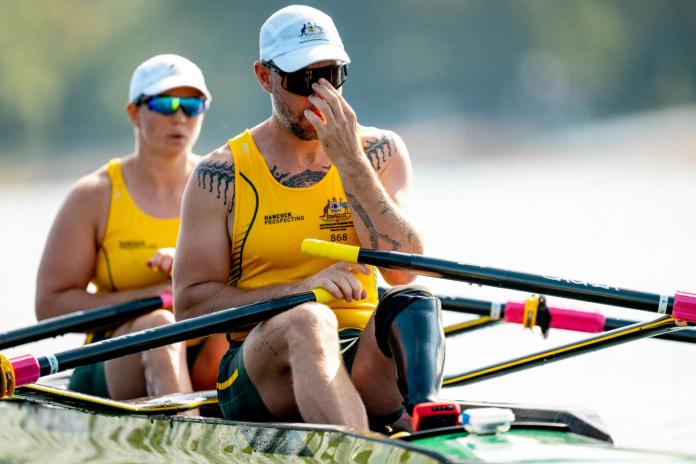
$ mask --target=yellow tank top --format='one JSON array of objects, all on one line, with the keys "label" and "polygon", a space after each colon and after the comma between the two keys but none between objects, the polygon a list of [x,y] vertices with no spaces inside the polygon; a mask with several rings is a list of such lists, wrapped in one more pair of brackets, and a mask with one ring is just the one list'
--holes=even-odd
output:
[{"label": "yellow tank top", "polygon": [[[244,289],[253,289],[269,285],[292,282],[310,276],[336,262],[307,256],[300,252],[301,243],[306,238],[311,238],[360,245],[353,224],[350,207],[347,201],[337,169],[332,165],[323,178],[312,186],[299,188],[287,187],[274,178],[263,157],[256,146],[250,132],[246,131],[229,141],[235,168],[235,190],[231,268],[228,284]],[[337,317],[340,329],[347,328],[364,329],[377,303],[376,269],[371,268],[371,275],[355,273],[368,295],[366,299],[350,302],[339,300],[330,305]],[[238,339],[240,334],[232,334],[233,338]]]},{"label": "yellow tank top", "polygon": [[162,219],[151,216],[143,212],[134,202],[128,191],[121,172],[120,159],[116,158],[107,163],[107,171],[111,184],[110,207],[105,234],[98,253],[96,271],[91,283],[95,285],[98,293],[105,293],[155,285],[165,281],[166,276],[149,268],[146,264],[146,260],[153,257],[159,248],[175,247],[180,221],[179,217]]}]

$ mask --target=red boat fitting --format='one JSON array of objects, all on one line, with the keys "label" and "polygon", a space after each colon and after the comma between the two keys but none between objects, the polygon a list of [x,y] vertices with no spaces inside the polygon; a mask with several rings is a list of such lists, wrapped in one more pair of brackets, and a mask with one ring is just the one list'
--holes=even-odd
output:
[{"label": "red boat fitting", "polygon": [[411,423],[413,432],[431,429],[458,425],[460,422],[461,409],[458,403],[447,401],[440,401],[436,402],[431,402],[421,403],[414,406]]}]

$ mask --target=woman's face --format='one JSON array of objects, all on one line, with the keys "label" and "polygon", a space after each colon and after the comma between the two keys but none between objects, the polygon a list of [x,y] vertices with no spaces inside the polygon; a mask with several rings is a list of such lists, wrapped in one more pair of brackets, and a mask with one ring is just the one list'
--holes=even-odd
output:
[{"label": "woman's face", "polygon": [[[203,120],[203,113],[192,117],[186,115],[180,106],[173,114],[165,115],[149,109],[147,104],[136,105],[132,103],[128,105],[128,112],[135,127],[139,150],[162,154],[164,156],[188,155],[198,138]],[[158,95],[184,98],[189,97],[203,97],[202,93],[197,89],[189,87],[178,87],[163,92]]]}]

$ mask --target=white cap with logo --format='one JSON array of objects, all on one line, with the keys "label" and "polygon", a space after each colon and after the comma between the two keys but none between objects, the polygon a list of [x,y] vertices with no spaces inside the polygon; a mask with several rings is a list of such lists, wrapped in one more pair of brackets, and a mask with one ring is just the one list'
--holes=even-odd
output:
[{"label": "white cap with logo", "polygon": [[291,5],[276,12],[261,26],[259,42],[261,61],[272,62],[285,72],[293,72],[319,61],[332,60],[342,61],[346,63],[350,62],[338,32],[330,16],[312,7],[301,5]]},{"label": "white cap with logo", "polygon": [[173,54],[162,54],[150,58],[138,66],[132,76],[129,91],[129,101],[134,102],[141,96],[152,96],[177,87],[192,87],[203,93],[207,100],[207,105],[211,103],[212,97],[206,85],[203,74],[199,67],[189,60],[181,56]]}]

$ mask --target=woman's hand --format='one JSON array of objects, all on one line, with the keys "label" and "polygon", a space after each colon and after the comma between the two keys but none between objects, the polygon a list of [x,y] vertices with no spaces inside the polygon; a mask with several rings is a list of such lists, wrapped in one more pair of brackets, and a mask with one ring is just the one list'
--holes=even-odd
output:
[{"label": "woman's hand", "polygon": [[175,252],[175,248],[160,248],[154,257],[147,260],[146,265],[152,269],[156,272],[160,272],[165,274],[170,277],[172,276],[174,258]]}]

